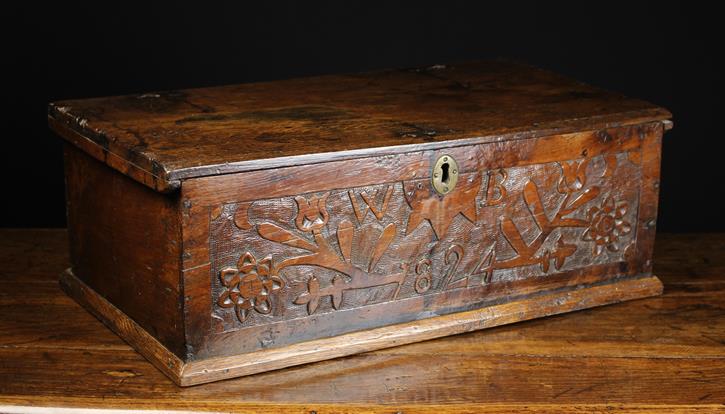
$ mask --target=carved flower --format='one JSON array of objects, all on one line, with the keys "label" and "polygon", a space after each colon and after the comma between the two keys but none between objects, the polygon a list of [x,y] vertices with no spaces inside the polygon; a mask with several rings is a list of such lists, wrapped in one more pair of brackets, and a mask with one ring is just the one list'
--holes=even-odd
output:
[{"label": "carved flower", "polygon": [[240,259],[236,267],[223,268],[220,272],[220,280],[225,289],[220,296],[216,304],[223,308],[234,308],[240,322],[244,322],[253,308],[260,314],[267,314],[271,312],[273,306],[269,296],[284,287],[284,281],[276,275],[271,275],[271,256],[266,257],[258,263],[252,253],[246,252]]},{"label": "carved flower", "polygon": [[305,232],[318,232],[327,224],[329,217],[326,207],[326,200],[330,193],[326,193],[321,196],[313,196],[308,200],[301,196],[294,197],[298,207],[298,212],[295,221],[297,228]]},{"label": "carved flower", "polygon": [[593,207],[589,209],[587,215],[589,226],[582,235],[582,240],[595,242],[593,250],[595,256],[599,255],[605,247],[610,251],[615,252],[619,250],[617,243],[620,237],[625,236],[631,232],[632,228],[630,224],[623,219],[628,209],[628,205],[626,201],[615,203],[613,196],[608,196],[602,202],[601,207]]},{"label": "carved flower", "polygon": [[577,191],[584,187],[586,183],[586,170],[589,164],[589,159],[585,159],[583,160],[577,160],[562,162],[559,163],[562,169],[562,178],[559,182],[558,187],[559,192],[563,194],[570,192]]}]

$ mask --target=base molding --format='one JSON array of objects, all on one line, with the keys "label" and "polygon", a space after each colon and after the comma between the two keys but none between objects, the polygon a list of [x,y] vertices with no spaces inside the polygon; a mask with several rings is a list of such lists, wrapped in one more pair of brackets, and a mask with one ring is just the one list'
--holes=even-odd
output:
[{"label": "base molding", "polygon": [[60,285],[66,293],[99,319],[177,384],[187,386],[242,376],[391,347],[558,314],[662,294],[662,284],[656,276],[615,279],[602,284],[578,286],[533,294],[504,303],[489,306],[478,309],[377,328],[270,349],[262,350],[244,354],[190,361],[184,361],[165,347],[135,322],[79,279],[68,269],[60,277]]},{"label": "base molding", "polygon": [[178,383],[185,362],[175,354],[168,349],[132,319],[116,307],[74,275],[73,271],[69,268],[62,273],[59,280],[62,290],[102,322],[171,379]]}]

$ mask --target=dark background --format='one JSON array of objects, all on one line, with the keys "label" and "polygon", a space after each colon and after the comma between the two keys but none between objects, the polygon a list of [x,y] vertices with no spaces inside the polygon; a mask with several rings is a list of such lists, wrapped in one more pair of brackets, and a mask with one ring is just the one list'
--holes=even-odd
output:
[{"label": "dark background", "polygon": [[155,4],[150,1],[137,6],[125,2],[82,5],[52,2],[3,7],[3,79],[6,93],[2,133],[0,227],[59,227],[65,225],[64,193],[61,141],[47,129],[46,103],[55,100],[256,81],[393,67],[405,67],[493,57],[506,57],[520,60],[664,106],[673,112],[675,128],[665,136],[659,226],[661,231],[725,231],[722,200],[725,164],[720,123],[722,54],[720,13],[704,2],[564,2],[393,2],[377,3],[344,1],[316,3],[242,2],[215,5],[210,2]]}]

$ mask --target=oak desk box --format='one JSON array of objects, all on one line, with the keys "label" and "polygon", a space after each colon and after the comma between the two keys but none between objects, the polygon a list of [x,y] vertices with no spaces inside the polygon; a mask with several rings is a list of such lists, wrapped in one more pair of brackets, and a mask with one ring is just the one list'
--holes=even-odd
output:
[{"label": "oak desk box", "polygon": [[49,105],[49,125],[67,141],[65,148],[68,219],[72,267],[61,276],[64,289],[178,384],[189,385],[240,376],[657,294],[663,287],[651,273],[659,181],[661,137],[671,125],[667,110],[523,65],[496,61],[312,78],[61,102]]}]

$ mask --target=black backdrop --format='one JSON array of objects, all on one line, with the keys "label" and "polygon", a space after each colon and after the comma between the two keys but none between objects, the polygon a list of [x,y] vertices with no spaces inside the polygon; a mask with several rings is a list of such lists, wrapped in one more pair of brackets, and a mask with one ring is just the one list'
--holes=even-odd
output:
[{"label": "black backdrop", "polygon": [[65,225],[63,172],[60,140],[47,129],[46,103],[55,100],[265,80],[392,67],[404,67],[492,57],[509,57],[566,74],[584,81],[662,105],[674,113],[675,129],[667,134],[664,146],[659,229],[665,231],[724,231],[721,197],[725,185],[723,143],[719,129],[722,66],[717,61],[722,51],[720,14],[702,2],[595,2],[462,2],[448,0],[433,3],[415,2],[235,2],[213,4],[206,2],[133,5],[125,2],[80,5],[59,2],[3,6],[3,79],[6,91],[2,133],[0,227],[56,227]]}]

